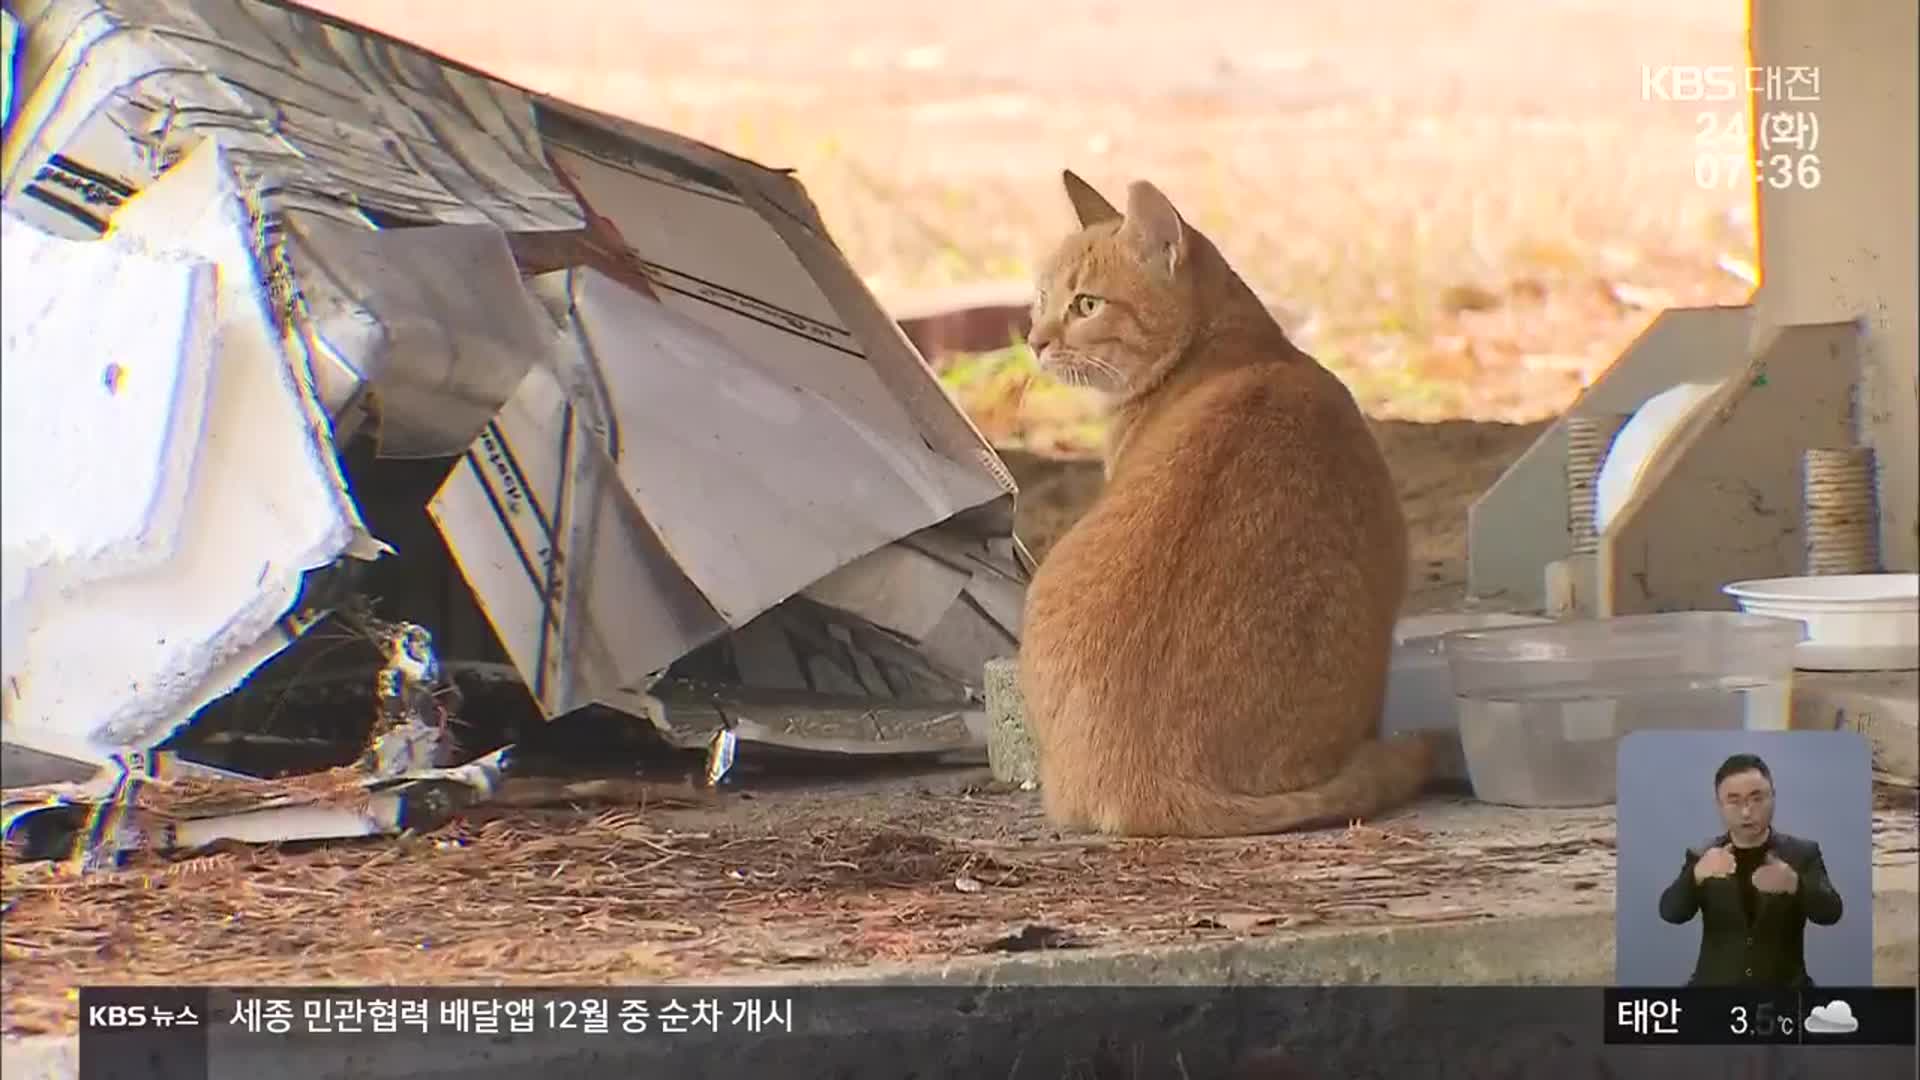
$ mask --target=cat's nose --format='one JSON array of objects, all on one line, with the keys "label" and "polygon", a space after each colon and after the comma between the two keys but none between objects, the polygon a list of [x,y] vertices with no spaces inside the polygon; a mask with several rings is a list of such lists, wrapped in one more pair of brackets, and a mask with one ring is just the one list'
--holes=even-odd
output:
[{"label": "cat's nose", "polygon": [[1040,328],[1036,328],[1027,335],[1027,343],[1031,352],[1037,356],[1042,353],[1051,340],[1051,335]]}]

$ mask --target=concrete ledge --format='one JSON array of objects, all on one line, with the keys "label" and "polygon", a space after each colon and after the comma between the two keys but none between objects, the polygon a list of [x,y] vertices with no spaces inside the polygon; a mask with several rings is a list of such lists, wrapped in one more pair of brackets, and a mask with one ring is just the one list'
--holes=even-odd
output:
[{"label": "concrete ledge", "polygon": [[[1045,950],[1005,957],[970,957],[945,963],[827,968],[814,971],[698,980],[716,985],[947,984],[972,985],[1399,985],[1404,986],[1611,985],[1614,977],[1614,914],[1610,910],[1564,915],[1536,915],[1396,927],[1284,932],[1229,942],[1141,949]],[[1905,891],[1888,890],[1889,881],[1876,880],[1874,980],[1876,985],[1920,985],[1920,894],[1913,890],[1910,871]]]},{"label": "concrete ledge", "polygon": [[79,1075],[79,1056],[77,1038],[66,1036],[36,1036],[24,1038],[8,1037],[0,1048],[0,1072],[9,1080],[75,1080]]},{"label": "concrete ledge", "polygon": [[[1533,916],[1350,930],[1293,931],[1223,943],[1141,949],[1050,950],[999,958],[970,958],[939,964],[846,967],[696,980],[678,985],[1083,985],[1542,985],[1604,985],[1612,982],[1614,929],[1611,909],[1558,916]],[[1893,868],[1876,878],[1874,982],[1880,985],[1920,985],[1920,893],[1914,890],[1910,868]],[[10,1080],[71,1080],[78,1076],[77,1040],[72,1037],[41,1036],[7,1040],[0,1052],[0,1070]],[[1905,870],[1905,888],[1891,888]]]},{"label": "concrete ledge", "polygon": [[[1043,950],[1002,957],[970,957],[937,965],[911,964],[824,969],[771,979],[774,984],[816,985],[840,983],[1000,985],[1596,985],[1612,981],[1614,923],[1612,911],[1565,915],[1350,929],[1285,931],[1227,942],[1136,949],[1108,948]],[[722,984],[746,985],[764,981],[756,977],[712,980]]]}]

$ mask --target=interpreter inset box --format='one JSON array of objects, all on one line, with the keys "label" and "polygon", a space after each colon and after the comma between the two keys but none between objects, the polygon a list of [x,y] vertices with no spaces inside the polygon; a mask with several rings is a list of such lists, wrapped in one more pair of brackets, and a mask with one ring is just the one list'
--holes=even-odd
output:
[{"label": "interpreter inset box", "polygon": [[1856,732],[1640,731],[1624,737],[1619,748],[1617,789],[1616,982],[1622,986],[1706,986],[1763,988],[1860,987],[1872,984],[1872,778],[1870,748]]}]

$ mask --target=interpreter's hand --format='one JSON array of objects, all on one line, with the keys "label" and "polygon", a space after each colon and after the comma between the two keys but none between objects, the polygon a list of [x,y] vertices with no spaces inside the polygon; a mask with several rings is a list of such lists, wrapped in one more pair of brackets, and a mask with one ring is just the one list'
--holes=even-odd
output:
[{"label": "interpreter's hand", "polygon": [[1693,874],[1696,883],[1703,883],[1710,878],[1731,876],[1736,868],[1734,856],[1729,848],[1723,845],[1711,848],[1701,855],[1694,865]]},{"label": "interpreter's hand", "polygon": [[1755,869],[1752,879],[1754,887],[1760,892],[1776,894],[1788,894],[1796,891],[1798,882],[1797,872],[1789,865],[1770,852],[1761,866]]}]

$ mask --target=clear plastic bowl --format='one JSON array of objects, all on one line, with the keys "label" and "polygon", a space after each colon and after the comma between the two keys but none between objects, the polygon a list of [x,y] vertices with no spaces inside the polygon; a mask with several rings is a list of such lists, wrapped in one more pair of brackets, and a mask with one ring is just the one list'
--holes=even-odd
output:
[{"label": "clear plastic bowl", "polygon": [[1806,631],[1800,622],[1732,612],[1679,612],[1450,633],[1440,643],[1452,676],[1454,703],[1468,777],[1477,798],[1488,802],[1527,807],[1600,806],[1615,801],[1617,742],[1632,731],[1667,729],[1784,730],[1790,716],[1794,650]]},{"label": "clear plastic bowl", "polygon": [[1557,686],[1628,684],[1640,679],[1691,675],[1781,677],[1791,674],[1794,649],[1805,636],[1805,625],[1795,620],[1733,612],[1690,611],[1598,619],[1579,619],[1529,626],[1463,630],[1444,635],[1440,648],[1448,663],[1456,695],[1496,695],[1510,691],[1536,691]]}]

